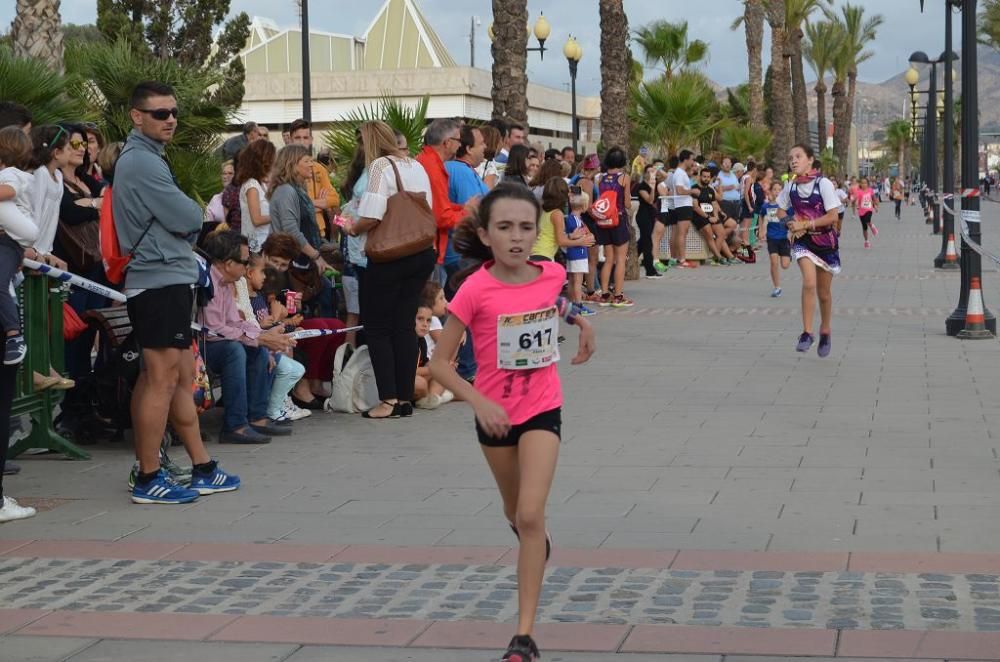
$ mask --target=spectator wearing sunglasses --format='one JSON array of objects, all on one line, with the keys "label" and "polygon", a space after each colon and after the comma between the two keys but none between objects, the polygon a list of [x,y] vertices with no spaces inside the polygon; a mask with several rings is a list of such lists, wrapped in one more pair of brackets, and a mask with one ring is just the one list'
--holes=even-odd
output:
[{"label": "spectator wearing sunglasses", "polygon": [[[202,208],[179,189],[164,155],[166,145],[173,139],[179,121],[175,91],[166,84],[150,81],[139,83],[131,95],[129,115],[134,127],[117,162],[113,197],[114,220],[122,254],[132,254],[124,282],[128,313],[133,326],[133,336],[142,351],[143,368],[130,401],[139,471],[132,495],[133,502],[149,504],[187,504],[203,495],[239,489],[240,477],[223,472],[206,451],[191,390],[195,375],[191,325],[194,300],[193,286],[199,282],[199,268],[191,248],[202,225]],[[192,460],[193,476],[190,490],[177,484],[160,468],[159,450],[168,418]]]}]

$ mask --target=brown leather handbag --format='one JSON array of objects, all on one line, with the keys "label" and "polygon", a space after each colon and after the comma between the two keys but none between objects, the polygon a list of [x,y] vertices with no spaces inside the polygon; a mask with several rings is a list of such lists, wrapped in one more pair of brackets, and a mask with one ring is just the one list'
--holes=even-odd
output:
[{"label": "brown leather handbag", "polygon": [[437,226],[433,212],[423,192],[411,192],[405,191],[396,165],[391,158],[386,157],[392,167],[396,180],[397,192],[388,198],[386,210],[381,221],[369,231],[365,247],[366,257],[376,263],[390,262],[414,255],[422,251],[433,247],[437,231]]},{"label": "brown leather handbag", "polygon": [[70,225],[61,221],[57,225],[57,238],[65,254],[70,267],[78,273],[86,273],[93,267],[101,263],[99,223],[96,219],[76,225]]}]

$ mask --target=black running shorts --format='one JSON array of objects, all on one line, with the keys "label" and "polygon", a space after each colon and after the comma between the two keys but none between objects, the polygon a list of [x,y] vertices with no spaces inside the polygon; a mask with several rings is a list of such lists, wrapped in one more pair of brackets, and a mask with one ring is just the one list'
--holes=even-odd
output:
[{"label": "black running shorts", "polygon": [[673,212],[677,222],[692,221],[695,215],[693,207],[689,206],[682,206],[674,209]]},{"label": "black running shorts", "polygon": [[192,331],[193,291],[190,284],[178,284],[155,289],[149,289],[127,300],[127,309],[136,341],[142,349],[160,349],[167,348],[188,349],[192,343]]},{"label": "black running shorts", "polygon": [[777,254],[782,257],[791,257],[790,248],[790,243],[788,239],[780,239],[776,240],[772,239],[767,239],[767,246],[769,255]]},{"label": "black running shorts", "polygon": [[557,408],[543,412],[520,424],[512,426],[508,434],[500,439],[490,437],[476,421],[476,427],[479,443],[484,446],[491,447],[508,447],[517,446],[522,435],[530,431],[539,430],[551,432],[561,439],[561,408]]}]

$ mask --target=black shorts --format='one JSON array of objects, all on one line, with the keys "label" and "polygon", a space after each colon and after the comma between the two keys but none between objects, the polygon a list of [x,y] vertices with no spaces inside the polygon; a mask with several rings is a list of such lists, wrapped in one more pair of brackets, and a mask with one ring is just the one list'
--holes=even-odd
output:
[{"label": "black shorts", "polygon": [[695,215],[693,207],[689,206],[682,206],[674,209],[672,213],[675,215],[675,223],[686,221],[691,222]]},{"label": "black shorts", "polygon": [[870,225],[872,218],[873,212],[870,211],[866,213],[859,213],[859,219],[861,223],[863,229],[867,230]]},{"label": "black shorts", "polygon": [[691,220],[696,229],[700,231],[702,229],[710,225],[712,221],[710,218],[706,218],[696,213],[694,213]]},{"label": "black shorts", "polygon": [[476,427],[479,443],[484,446],[491,447],[508,447],[517,446],[522,435],[529,431],[540,430],[551,432],[561,439],[561,408],[556,408],[541,413],[520,424],[513,425],[507,435],[500,439],[488,436],[476,420]]},{"label": "black shorts", "polygon": [[777,254],[782,257],[791,257],[790,248],[790,243],[787,238],[775,240],[769,238],[767,241],[767,247],[769,255]]},{"label": "black shorts", "polygon": [[661,213],[657,220],[666,226],[672,226],[677,224],[677,218],[673,209]]},{"label": "black shorts", "polygon": [[619,224],[613,228],[605,228],[597,227],[594,233],[595,239],[595,243],[600,246],[618,246],[627,245],[630,240],[629,218],[627,214],[621,214],[619,220]]},{"label": "black shorts", "polygon": [[721,208],[726,217],[731,218],[738,222],[739,220],[741,206],[741,202],[737,200],[723,200],[719,202]]},{"label": "black shorts", "polygon": [[158,349],[167,348],[188,349],[192,343],[192,330],[191,325],[194,299],[191,284],[178,284],[155,289],[149,289],[127,300],[127,309],[137,344],[143,349]]}]

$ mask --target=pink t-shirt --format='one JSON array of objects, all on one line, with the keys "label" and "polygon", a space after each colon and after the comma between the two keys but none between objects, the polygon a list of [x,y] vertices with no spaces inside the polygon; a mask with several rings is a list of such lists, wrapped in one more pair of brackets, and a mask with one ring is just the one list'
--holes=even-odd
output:
[{"label": "pink t-shirt", "polygon": [[460,320],[472,334],[475,357],[478,367],[474,388],[503,407],[513,425],[523,423],[541,413],[560,407],[562,403],[561,387],[555,362],[540,368],[516,370],[498,368],[498,326],[500,317],[548,309],[555,305],[566,279],[565,268],[554,262],[529,262],[542,270],[537,278],[525,284],[510,284],[499,281],[488,271],[493,265],[492,260],[467,278],[449,304],[448,311]]},{"label": "pink t-shirt", "polygon": [[874,204],[873,200],[874,194],[874,189],[870,188],[866,189],[862,189],[858,188],[855,194],[858,208],[864,213],[871,212],[874,208]]}]

